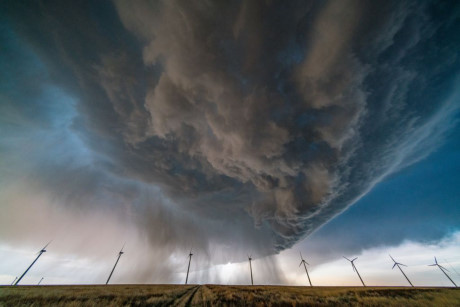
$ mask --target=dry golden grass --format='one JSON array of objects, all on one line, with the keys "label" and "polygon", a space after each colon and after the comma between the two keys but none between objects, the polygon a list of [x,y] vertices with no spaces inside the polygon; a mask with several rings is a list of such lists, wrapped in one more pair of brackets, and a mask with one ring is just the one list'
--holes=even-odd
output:
[{"label": "dry golden grass", "polygon": [[250,286],[190,285],[133,285],[85,286],[34,286],[0,287],[0,306],[460,306],[460,290],[449,288],[406,288],[366,287],[313,287]]}]

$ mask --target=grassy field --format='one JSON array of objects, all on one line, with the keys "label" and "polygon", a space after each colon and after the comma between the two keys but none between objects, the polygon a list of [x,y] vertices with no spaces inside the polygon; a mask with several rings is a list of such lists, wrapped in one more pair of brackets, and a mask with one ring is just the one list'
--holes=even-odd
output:
[{"label": "grassy field", "polygon": [[147,306],[290,306],[460,306],[460,290],[451,288],[434,288],[346,287],[313,287],[257,286],[185,285],[88,285],[83,286],[24,286],[12,287],[8,286],[0,287],[0,306]]}]

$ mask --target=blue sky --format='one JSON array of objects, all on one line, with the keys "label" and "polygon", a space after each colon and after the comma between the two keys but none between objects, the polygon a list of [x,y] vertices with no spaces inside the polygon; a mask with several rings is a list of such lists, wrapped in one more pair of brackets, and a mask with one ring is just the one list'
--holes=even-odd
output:
[{"label": "blue sky", "polygon": [[343,247],[356,250],[381,245],[396,245],[405,240],[411,240],[428,243],[437,241],[459,230],[460,209],[457,203],[460,197],[460,193],[458,189],[460,164],[460,132],[457,125],[449,134],[444,145],[424,160],[401,171],[384,180],[349,209],[334,219],[306,240],[307,246],[310,239],[313,243],[335,241]]}]

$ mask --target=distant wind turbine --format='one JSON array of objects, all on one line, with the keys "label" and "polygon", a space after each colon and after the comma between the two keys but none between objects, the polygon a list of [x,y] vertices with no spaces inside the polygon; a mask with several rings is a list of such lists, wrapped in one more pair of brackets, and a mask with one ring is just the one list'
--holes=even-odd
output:
[{"label": "distant wind turbine", "polygon": [[46,253],[46,247],[52,242],[50,241],[38,252],[38,256],[36,258],[32,263],[21,276],[17,280],[14,284],[14,286],[18,285],[18,284],[30,269],[34,264],[40,257],[45,251]]},{"label": "distant wind turbine", "polygon": [[346,260],[350,261],[351,264],[353,269],[357,274],[361,281],[364,287],[366,287],[366,286],[363,281],[363,280],[360,275],[355,265],[354,266],[354,261],[358,258],[356,257],[352,260],[349,259],[344,256],[343,256]]},{"label": "distant wind turbine", "polygon": [[308,271],[306,267],[306,265],[310,265],[303,259],[301,252],[300,253],[301,261],[299,265],[299,267],[303,264],[308,278],[311,288],[312,286],[312,285],[309,275]]},{"label": "distant wind turbine", "polygon": [[442,266],[438,264],[436,257],[434,257],[435,261],[435,264],[429,265],[430,266],[437,266],[445,275],[454,285],[456,287],[458,287],[455,283],[448,275],[444,270],[448,271],[447,269]]},{"label": "distant wind turbine", "polygon": [[124,246],[124,244],[118,255],[118,257],[112,270],[106,282],[106,286],[108,284],[111,277],[115,269],[120,258],[122,254],[124,254],[123,250]]},{"label": "distant wind turbine", "polygon": [[404,266],[408,267],[407,266],[401,263],[396,262],[391,255],[389,255],[392,260],[393,260],[394,264],[392,268],[393,270],[395,266],[397,266],[406,279],[412,287],[414,287],[413,285],[406,275],[401,268],[400,265]]},{"label": "distant wind turbine", "polygon": [[192,248],[189,253],[189,260],[187,272],[185,284],[189,283],[188,282],[189,271],[191,262],[191,259],[193,255],[192,252]]},{"label": "distant wind turbine", "polygon": [[252,260],[251,255],[248,255],[249,264],[250,268],[251,280],[251,284],[254,285],[253,283],[253,279],[252,266],[251,262]]},{"label": "distant wind turbine", "polygon": [[40,281],[39,281],[37,285],[41,285],[40,284],[44,278],[43,276]]}]

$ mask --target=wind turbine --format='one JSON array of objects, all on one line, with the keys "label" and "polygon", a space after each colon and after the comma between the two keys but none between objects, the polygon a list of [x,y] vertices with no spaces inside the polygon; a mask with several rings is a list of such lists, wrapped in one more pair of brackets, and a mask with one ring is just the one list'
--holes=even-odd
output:
[{"label": "wind turbine", "polygon": [[306,267],[306,265],[310,265],[303,259],[301,252],[300,253],[301,261],[299,265],[299,267],[303,264],[308,278],[311,288],[312,286],[312,285],[309,275],[308,271]]},{"label": "wind turbine", "polygon": [[41,285],[40,284],[44,278],[43,276],[40,281],[39,281],[37,285]]},{"label": "wind turbine", "polygon": [[36,258],[32,263],[13,285],[16,286],[26,274],[43,253],[46,252],[46,247],[52,242],[50,241],[38,252],[38,256]]},{"label": "wind turbine", "polygon": [[124,246],[124,244],[118,255],[118,257],[112,270],[106,282],[106,286],[107,285],[115,269],[120,258],[122,254],[124,254],[123,250]]},{"label": "wind turbine", "polygon": [[444,270],[448,271],[447,269],[442,266],[438,264],[436,257],[434,257],[435,261],[435,264],[429,265],[430,266],[437,266],[445,275],[454,285],[456,287],[458,287],[455,283],[448,275]]},{"label": "wind turbine", "polygon": [[393,270],[395,266],[397,266],[406,279],[412,287],[414,287],[413,285],[406,275],[401,268],[400,265],[404,266],[408,267],[407,266],[401,263],[396,262],[392,257],[393,256],[389,255],[392,260],[393,260],[394,264],[392,268]]},{"label": "wind turbine", "polygon": [[253,255],[248,255],[249,264],[250,268],[251,280],[251,284],[254,285],[253,283],[253,279],[252,266],[251,262],[252,260],[251,256]]},{"label": "wind turbine", "polygon": [[11,284],[12,286],[18,278],[17,275]]},{"label": "wind turbine", "polygon": [[353,269],[357,274],[361,281],[364,287],[366,287],[366,286],[363,281],[363,280],[360,275],[355,265],[354,266],[354,261],[358,258],[356,257],[352,260],[349,259],[344,256],[343,256],[346,260],[350,261]]},{"label": "wind turbine", "polygon": [[185,284],[189,283],[188,282],[189,271],[190,267],[191,259],[193,255],[192,252],[192,248],[189,253],[189,260],[187,272]]}]

